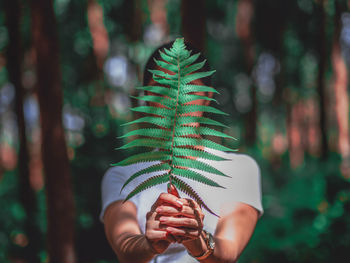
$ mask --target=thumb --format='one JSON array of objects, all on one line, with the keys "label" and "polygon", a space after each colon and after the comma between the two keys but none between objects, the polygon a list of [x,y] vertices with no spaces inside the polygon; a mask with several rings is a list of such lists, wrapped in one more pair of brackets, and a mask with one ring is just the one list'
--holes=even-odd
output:
[{"label": "thumb", "polygon": [[173,184],[169,183],[168,184],[168,188],[167,186],[168,193],[173,195],[179,198],[180,198],[179,194],[177,190]]}]

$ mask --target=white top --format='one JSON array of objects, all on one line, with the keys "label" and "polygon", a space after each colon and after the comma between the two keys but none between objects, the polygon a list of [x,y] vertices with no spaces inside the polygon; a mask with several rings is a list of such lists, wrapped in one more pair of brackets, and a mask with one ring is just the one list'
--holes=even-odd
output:
[{"label": "white top", "polygon": [[[186,178],[180,178],[189,183],[211,210],[220,216],[222,205],[238,202],[245,203],[255,208],[262,214],[263,210],[261,199],[261,185],[260,170],[255,160],[246,155],[233,153],[226,153],[210,149],[210,152],[230,160],[220,161],[214,161],[198,159],[214,167],[225,174],[231,176],[231,178],[199,171],[202,174],[210,178],[226,189],[209,186]],[[160,174],[160,172],[155,172],[147,175],[143,175],[133,180],[120,192],[122,186],[129,177],[136,172],[142,169],[159,162],[148,162],[146,163],[140,163],[127,166],[119,166],[111,168],[105,174],[102,181],[102,210],[100,216],[101,221],[103,222],[103,216],[106,209],[110,204],[116,201],[125,199],[127,195],[140,183],[150,176]],[[137,206],[137,216],[141,231],[145,231],[146,214],[161,192],[167,192],[167,182],[153,187],[138,194],[130,199]],[[188,255],[186,249],[180,244],[171,244],[167,250],[162,254],[154,258],[151,262],[155,263],[168,262],[198,262]],[[218,218],[207,211],[203,208],[204,218],[204,229],[214,234],[218,220]],[[187,195],[179,191],[180,196],[188,199]]]}]

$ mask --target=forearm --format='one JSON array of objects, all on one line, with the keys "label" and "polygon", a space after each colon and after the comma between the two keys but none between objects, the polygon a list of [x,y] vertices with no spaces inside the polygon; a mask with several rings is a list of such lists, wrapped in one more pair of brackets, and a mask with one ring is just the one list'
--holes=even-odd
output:
[{"label": "forearm", "polygon": [[149,262],[156,254],[150,245],[145,236],[145,235],[141,234],[123,233],[115,238],[114,240],[110,240],[110,244],[117,255],[119,262],[131,262],[140,263]]}]

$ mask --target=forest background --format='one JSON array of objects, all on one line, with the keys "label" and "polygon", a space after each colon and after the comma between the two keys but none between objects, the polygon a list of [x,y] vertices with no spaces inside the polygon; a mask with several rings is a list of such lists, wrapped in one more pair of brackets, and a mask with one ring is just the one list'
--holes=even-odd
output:
[{"label": "forest background", "polygon": [[348,67],[350,62],[350,19],[349,2],[342,0],[218,0],[214,1],[190,0],[53,0],[0,0],[0,262],[85,262],[97,263],[116,262],[116,258],[105,239],[102,224],[99,220],[100,205],[100,180],[110,164],[122,160],[127,153],[113,150],[124,142],[115,138],[127,132],[128,127],[119,125],[135,118],[128,108],[137,103],[128,96],[136,93],[135,86],[141,84],[144,64],[155,48],[165,42],[181,36],[204,52],[213,68],[217,70],[213,78],[213,85],[222,94],[217,97],[220,109],[231,115],[223,120],[229,127],[224,131],[239,139],[233,146],[255,158],[261,167],[264,213],[248,246],[239,262],[350,262],[350,168]]}]

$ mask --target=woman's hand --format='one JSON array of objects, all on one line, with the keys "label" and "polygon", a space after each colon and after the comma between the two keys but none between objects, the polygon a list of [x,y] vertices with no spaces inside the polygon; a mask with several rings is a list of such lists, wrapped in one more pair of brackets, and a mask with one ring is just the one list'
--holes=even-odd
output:
[{"label": "woman's hand", "polygon": [[163,253],[172,242],[176,242],[176,239],[166,230],[167,226],[160,221],[160,216],[156,209],[163,206],[171,207],[175,209],[182,209],[183,204],[181,202],[179,198],[171,194],[166,193],[162,193],[153,205],[151,209],[146,216],[146,229],[145,236],[148,241],[150,246],[154,253],[159,253],[157,254]]},{"label": "woman's hand", "polygon": [[203,223],[204,215],[200,207],[196,201],[189,199],[179,199],[179,201],[183,203],[183,207],[179,207],[169,206],[166,202],[156,208],[155,212],[156,211],[160,216],[159,220],[161,224],[166,226],[165,228],[168,232],[176,237],[176,239],[189,240],[198,239],[202,231],[203,227]]}]

